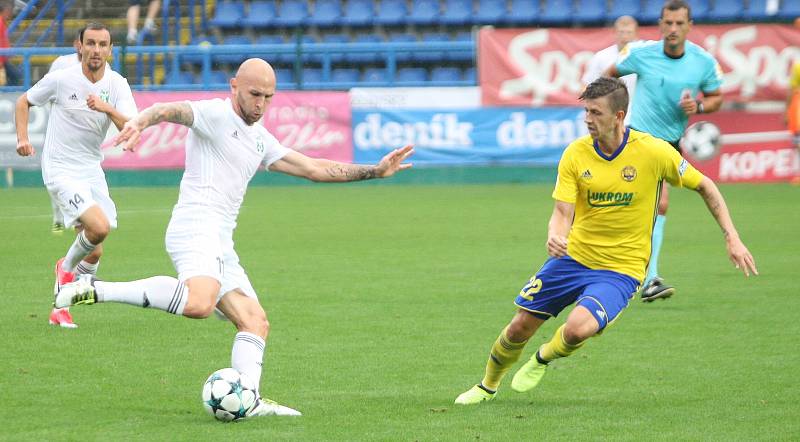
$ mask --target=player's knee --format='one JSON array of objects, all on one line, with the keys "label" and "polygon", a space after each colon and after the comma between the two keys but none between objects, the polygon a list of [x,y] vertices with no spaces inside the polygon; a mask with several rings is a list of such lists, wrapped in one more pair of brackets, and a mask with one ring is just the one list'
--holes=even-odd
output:
[{"label": "player's knee", "polygon": [[209,317],[214,312],[215,306],[213,303],[199,302],[192,302],[189,300],[184,308],[183,315],[191,318],[200,319],[204,319]]},{"label": "player's knee", "polygon": [[506,336],[513,342],[523,342],[527,340],[535,333],[541,322],[529,313],[520,311],[513,319],[506,329]]},{"label": "player's knee", "polygon": [[571,345],[576,345],[588,339],[596,334],[599,329],[599,327],[596,321],[586,321],[571,323],[568,321],[564,329],[563,334],[564,340]]},{"label": "player's knee", "polygon": [[256,308],[258,309],[253,309],[243,316],[240,326],[240,331],[246,331],[258,335],[265,339],[268,335],[270,326],[263,308]]},{"label": "player's knee", "polygon": [[110,225],[107,220],[103,220],[85,228],[85,234],[88,240],[94,244],[99,244],[103,242],[110,232]]}]

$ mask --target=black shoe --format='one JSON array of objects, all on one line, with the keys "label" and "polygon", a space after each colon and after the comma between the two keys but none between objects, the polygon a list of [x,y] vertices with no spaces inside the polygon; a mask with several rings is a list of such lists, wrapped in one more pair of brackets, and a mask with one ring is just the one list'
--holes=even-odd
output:
[{"label": "black shoe", "polygon": [[664,281],[660,277],[655,277],[646,284],[641,290],[641,300],[644,302],[651,302],[657,299],[666,299],[672,296],[675,291],[674,287],[664,284]]}]

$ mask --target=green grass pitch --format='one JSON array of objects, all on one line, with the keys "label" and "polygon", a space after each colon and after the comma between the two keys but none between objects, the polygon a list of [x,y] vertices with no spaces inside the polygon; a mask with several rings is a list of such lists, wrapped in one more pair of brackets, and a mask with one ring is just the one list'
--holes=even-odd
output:
[{"label": "green grass pitch", "polygon": [[[54,236],[49,233],[49,205],[43,188],[0,190],[0,219],[4,228],[0,286],[2,440],[383,440],[387,441],[476,440],[795,440],[799,438],[797,371],[800,366],[797,273],[800,268],[800,188],[777,184],[721,186],[741,235],[755,257],[762,276],[746,279],[728,261],[721,232],[694,191],[673,190],[661,263],[662,275],[679,289],[672,299],[646,305],[635,299],[614,327],[570,358],[555,362],[538,389],[526,395],[510,391],[508,377],[495,401],[475,407],[454,407],[454,397],[480,380],[490,345],[514,312],[513,297],[545,258],[546,225],[552,209],[551,185],[384,186],[380,185],[322,185],[250,188],[235,237],[240,257],[269,315],[271,327],[261,387],[266,396],[305,412],[302,418],[267,418],[222,425],[206,414],[199,401],[203,381],[213,370],[229,366],[234,327],[212,318],[202,321],[174,317],[159,311],[110,304],[72,308],[80,328],[67,331],[47,325],[52,286],[52,265],[67,249],[72,235]],[[105,280],[128,280],[174,272],[164,248],[163,237],[178,188],[112,188],[121,226],[107,240],[99,274]],[[564,320],[565,314],[547,323],[526,349],[524,359]]]}]

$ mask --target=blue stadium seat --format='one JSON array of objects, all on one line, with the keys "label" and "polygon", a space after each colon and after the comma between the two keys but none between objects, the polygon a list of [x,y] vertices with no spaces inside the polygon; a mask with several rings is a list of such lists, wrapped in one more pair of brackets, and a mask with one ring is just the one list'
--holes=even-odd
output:
[{"label": "blue stadium seat", "polygon": [[295,82],[293,70],[288,68],[284,69],[279,68],[275,70],[276,78],[278,87],[290,87],[295,85]]},{"label": "blue stadium seat", "polygon": [[378,13],[375,18],[375,23],[385,26],[397,26],[405,23],[408,13],[407,7],[404,0],[382,0],[380,6]]},{"label": "blue stadium seat", "polygon": [[[277,56],[276,63],[293,64],[296,58],[296,38],[292,36],[286,43],[291,46],[292,52],[279,54]],[[313,35],[305,34],[301,38],[302,44],[317,43],[316,39]],[[315,61],[317,57],[316,54],[302,53],[301,60],[305,62]]]},{"label": "blue stadium seat", "polygon": [[413,0],[411,11],[408,18],[408,22],[411,24],[423,26],[436,24],[439,20],[440,12],[440,5],[439,0]]},{"label": "blue stadium seat", "polygon": [[464,70],[464,80],[467,81],[471,82],[473,84],[477,84],[477,76],[475,67],[469,67]]},{"label": "blue stadium seat", "polygon": [[395,83],[422,83],[428,81],[428,76],[426,68],[414,67],[410,67],[408,68],[401,68],[397,71],[395,79]]},{"label": "blue stadium seat", "polygon": [[460,68],[454,67],[434,67],[431,72],[430,81],[436,83],[450,83],[462,80],[462,73]]},{"label": "blue stadium seat", "polygon": [[164,80],[164,84],[174,85],[177,84],[192,84],[195,82],[193,74],[189,72],[180,70],[173,72],[169,72],[165,75]]},{"label": "blue stadium seat", "polygon": [[[383,55],[372,50],[371,52],[353,52],[345,54],[345,61],[347,62],[359,64],[367,64],[376,62],[382,59]],[[353,39],[352,43],[379,43],[384,41],[382,37],[376,34],[362,34]]]},{"label": "blue stadium seat", "polygon": [[[435,51],[419,51],[414,53],[412,58],[416,61],[427,62],[435,62],[440,61],[446,58],[446,52],[437,50]],[[444,33],[429,32],[427,33],[423,33],[421,41],[424,42],[449,42],[450,40],[449,36]]]},{"label": "blue stadium seat", "polygon": [[223,28],[236,28],[242,25],[241,21],[245,15],[244,1],[229,0],[225,0],[216,4],[215,16],[208,22],[211,26]]},{"label": "blue stadium seat", "polygon": [[359,73],[358,69],[352,68],[336,68],[332,69],[331,76],[331,81],[337,83],[357,83],[359,80]]},{"label": "blue stadium seat", "polygon": [[749,0],[747,8],[743,14],[743,18],[748,21],[765,21],[774,19],[776,11],[768,11],[767,6],[768,0]]},{"label": "blue stadium seat", "polygon": [[640,24],[653,24],[657,23],[661,15],[661,10],[664,3],[662,0],[643,0],[644,4],[639,15],[636,17]]},{"label": "blue stadium seat", "polygon": [[[412,34],[404,33],[395,33],[388,36],[387,42],[408,43],[418,42],[416,35]],[[398,51],[395,56],[396,62],[407,62],[412,60],[413,55],[413,51]]]},{"label": "blue stadium seat", "polygon": [[788,21],[792,21],[799,17],[800,17],[800,1],[796,0],[783,0],[780,8],[777,14],[777,19]]},{"label": "blue stadium seat", "polygon": [[596,0],[577,0],[574,12],[574,21],[583,24],[597,24],[605,21],[607,12],[606,11],[604,2],[600,2]]},{"label": "blue stadium seat", "polygon": [[473,14],[474,14],[472,0],[446,0],[442,14],[440,15],[439,22],[444,25],[461,26],[471,23]]},{"label": "blue stadium seat", "polygon": [[304,68],[302,71],[302,80],[304,84],[313,83],[323,83],[323,78],[322,69],[316,68]]},{"label": "blue stadium seat", "polygon": [[[218,41],[216,37],[212,35],[207,36],[195,36],[190,42],[189,46],[212,46],[218,44]],[[202,64],[203,56],[199,54],[188,54],[179,56],[182,62],[197,64]]]},{"label": "blue stadium seat", "polygon": [[[279,35],[263,35],[258,37],[254,43],[257,45],[266,45],[281,44],[285,43],[283,37]],[[256,56],[264,59],[273,64],[279,63],[281,60],[281,55],[274,52],[266,52],[253,50],[251,53],[252,56]]]},{"label": "blue stadium seat", "polygon": [[274,0],[255,0],[250,3],[247,15],[242,20],[242,25],[246,27],[256,28],[257,29],[270,27],[277,14]]},{"label": "blue stadium seat", "polygon": [[[330,44],[346,43],[350,42],[350,37],[345,34],[327,34],[322,37],[321,43],[332,43]],[[332,64],[340,63],[344,61],[344,53],[339,53],[329,52],[330,58]],[[313,60],[319,63],[323,63],[323,54],[319,54],[312,56],[312,60]]]},{"label": "blue stadium seat", "polygon": [[564,25],[572,23],[573,13],[573,5],[572,0],[545,0],[541,11],[540,22],[547,25]]},{"label": "blue stadium seat", "polygon": [[613,21],[622,16],[627,15],[635,17],[638,20],[642,13],[642,4],[641,0],[613,0],[607,15],[609,19]]},{"label": "blue stadium seat", "polygon": [[386,68],[382,67],[366,68],[360,81],[363,85],[367,86],[372,85],[378,85],[387,82],[389,77],[388,77]]},{"label": "blue stadium seat", "polygon": [[278,15],[273,21],[274,25],[286,27],[294,27],[299,26],[304,23],[308,17],[308,13],[307,2],[299,0],[283,0],[278,10]]},{"label": "blue stadium seat", "polygon": [[[474,58],[473,51],[469,50],[453,50],[447,52],[447,59],[452,61],[461,62],[473,62]],[[465,31],[457,34],[451,41],[464,42],[468,42],[473,41],[473,34],[469,31]]]},{"label": "blue stadium seat", "polygon": [[473,23],[480,25],[498,25],[504,23],[508,14],[507,8],[505,0],[478,0],[478,6],[474,16],[473,17]]},{"label": "blue stadium seat", "polygon": [[540,14],[540,4],[539,0],[512,0],[511,2],[510,13],[507,20],[507,23],[517,25],[530,25],[535,24],[538,22]]},{"label": "blue stadium seat", "polygon": [[363,27],[372,25],[375,14],[374,2],[370,0],[351,0],[347,2],[342,19],[343,24],[355,27]]},{"label": "blue stadium seat", "polygon": [[712,22],[721,21],[729,22],[741,20],[744,9],[744,0],[715,0],[713,7],[709,14],[709,18]]},{"label": "blue stadium seat", "polygon": [[[249,57],[249,53],[235,52],[237,53],[226,53],[212,56],[212,61],[217,63],[236,64],[240,63]],[[225,40],[223,44],[226,45],[252,45],[252,41],[247,36],[241,35],[229,35]]]},{"label": "blue stadium seat", "polygon": [[342,8],[340,0],[318,0],[315,4],[314,12],[309,18],[308,23],[322,28],[333,27],[338,25],[342,16]]},{"label": "blue stadium seat", "polygon": [[694,0],[689,3],[691,7],[691,14],[693,22],[707,22],[710,18],[709,14],[710,8],[709,0]]}]

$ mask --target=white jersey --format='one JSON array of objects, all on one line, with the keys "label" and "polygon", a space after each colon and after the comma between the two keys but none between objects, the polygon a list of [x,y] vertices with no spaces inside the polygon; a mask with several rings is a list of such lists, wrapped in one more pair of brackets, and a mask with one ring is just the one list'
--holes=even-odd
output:
[{"label": "white jersey", "polygon": [[[602,76],[607,69],[616,64],[620,51],[615,44],[597,52],[590,60],[588,64],[581,80],[585,86]],[[632,108],[633,97],[635,90],[637,78],[637,74],[630,74],[620,78],[625,84],[629,93],[629,104],[625,120],[626,126],[629,122]]]},{"label": "white jersey", "polygon": [[78,176],[86,170],[99,169],[103,158],[100,147],[112,122],[107,114],[88,108],[86,101],[90,94],[97,95],[104,101],[109,103],[125,116],[132,117],[136,115],[137,111],[131,90],[126,79],[110,69],[105,70],[103,78],[93,84],[83,73],[79,64],[49,73],[26,92],[30,104],[41,106],[52,102],[42,155],[43,178],[46,182],[52,179],[51,175],[56,168],[59,173],[68,173]]},{"label": "white jersey", "polygon": [[234,112],[230,99],[213,99],[189,102],[193,112],[193,122],[186,141],[185,171],[181,181],[179,197],[173,213],[174,219],[181,215],[200,214],[204,217],[213,216],[229,227],[234,225],[249,182],[261,165],[267,167],[287,154],[290,150],[285,147],[260,123],[248,125]]},{"label": "white jersey", "polygon": [[77,52],[71,54],[61,55],[54,60],[50,67],[48,72],[51,72],[69,67],[80,63]]}]

